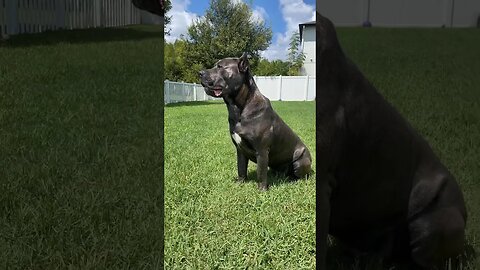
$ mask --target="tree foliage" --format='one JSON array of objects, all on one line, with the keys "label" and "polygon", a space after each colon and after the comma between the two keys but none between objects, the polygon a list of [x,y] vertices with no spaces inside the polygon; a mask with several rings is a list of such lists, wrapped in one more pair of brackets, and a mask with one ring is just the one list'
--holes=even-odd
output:
[{"label": "tree foliage", "polygon": [[198,81],[198,71],[204,68],[198,63],[191,63],[191,61],[188,61],[188,45],[186,41],[181,39],[177,39],[174,43],[165,43],[164,48],[164,74],[166,80],[175,81],[194,82]]},{"label": "tree foliage", "polygon": [[[266,50],[271,43],[272,33],[271,28],[266,26],[265,22],[254,19],[251,8],[245,3],[231,0],[211,0],[210,5],[206,12],[205,16],[198,19],[188,28],[188,33],[185,39],[188,47],[186,53],[188,64],[191,68],[199,68],[212,67],[217,60],[227,57],[239,57],[243,52],[247,52],[251,57],[251,65],[255,66],[259,59],[260,51]],[[196,82],[198,70],[194,72]],[[184,79],[191,79],[189,75]]]},{"label": "tree foliage", "polygon": [[289,62],[287,62],[280,60],[275,60],[271,61],[271,62],[266,59],[261,59],[256,67],[253,72],[255,75],[260,76],[280,76],[280,75],[284,76],[288,75],[289,67],[290,66]]},{"label": "tree foliage", "polygon": [[304,53],[299,50],[300,42],[300,35],[298,31],[297,31],[292,34],[292,35],[290,39],[289,48],[288,61],[290,64],[288,75],[296,76],[294,75],[300,75],[301,68],[305,59],[305,57]]},{"label": "tree foliage", "polygon": [[167,15],[170,10],[172,7],[171,0],[164,0],[164,8],[165,12],[164,21],[164,31],[165,35],[169,35],[171,29],[169,28],[168,27],[171,21],[171,16],[169,16]]},{"label": "tree foliage", "polygon": [[188,67],[186,67],[183,59],[186,46],[186,41],[178,40],[173,43],[164,43],[164,71],[165,79],[172,81],[182,81],[184,76],[183,71]]}]

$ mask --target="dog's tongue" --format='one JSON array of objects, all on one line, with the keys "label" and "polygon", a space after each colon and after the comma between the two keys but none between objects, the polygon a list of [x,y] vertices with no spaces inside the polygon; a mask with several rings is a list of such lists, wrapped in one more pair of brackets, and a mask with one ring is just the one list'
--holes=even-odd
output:
[{"label": "dog's tongue", "polygon": [[217,97],[221,95],[222,91],[223,90],[214,90],[215,97],[216,95]]}]

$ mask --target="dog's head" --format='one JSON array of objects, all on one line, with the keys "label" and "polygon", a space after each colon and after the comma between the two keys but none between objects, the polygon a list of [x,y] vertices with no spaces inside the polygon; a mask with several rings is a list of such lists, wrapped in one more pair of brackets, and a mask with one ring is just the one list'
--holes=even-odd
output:
[{"label": "dog's head", "polygon": [[249,64],[247,54],[245,53],[239,58],[225,58],[218,61],[213,68],[200,71],[199,74],[202,86],[204,86],[206,94],[216,98],[231,96],[235,96],[248,79],[249,69]]},{"label": "dog's head", "polygon": [[317,65],[317,86],[324,87],[326,82],[336,82],[343,80],[338,78],[345,75],[344,70],[347,68],[348,62],[346,57],[340,45],[335,29],[334,24],[328,19],[322,16],[317,11],[316,16],[316,31],[317,41],[316,45]]},{"label": "dog's head", "polygon": [[334,25],[330,20],[324,17],[317,12],[316,15],[316,35],[318,40],[317,43],[317,51],[320,56],[327,51],[334,50],[338,50],[340,47],[337,37]]}]

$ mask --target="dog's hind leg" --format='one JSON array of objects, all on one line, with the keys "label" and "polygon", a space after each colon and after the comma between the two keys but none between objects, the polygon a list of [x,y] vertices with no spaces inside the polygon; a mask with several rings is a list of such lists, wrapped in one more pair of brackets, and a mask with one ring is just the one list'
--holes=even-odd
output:
[{"label": "dog's hind leg", "polygon": [[293,160],[294,160],[293,165],[293,175],[297,178],[303,178],[308,175],[311,171],[311,157],[309,152],[307,148],[306,147],[302,147],[296,150],[295,149]]},{"label": "dog's hind leg", "polygon": [[420,216],[409,224],[410,233],[411,255],[413,260],[422,267],[429,268],[437,266],[441,267],[444,262],[449,258],[455,259],[455,256],[461,255],[465,247],[465,237],[464,233],[465,225],[464,219],[460,212],[454,207],[436,209]]},{"label": "dog's hind leg", "polygon": [[409,208],[409,227],[411,254],[412,259],[418,264],[426,268],[431,267],[440,266],[448,259],[462,254],[465,248],[465,237],[466,213],[465,206],[462,194],[458,186],[451,176],[447,173],[427,173],[423,175],[423,179],[416,183],[411,194]]},{"label": "dog's hind leg", "polygon": [[294,162],[293,167],[293,173],[295,177],[301,179],[305,177],[308,177],[311,171],[311,161],[308,159],[305,158]]}]

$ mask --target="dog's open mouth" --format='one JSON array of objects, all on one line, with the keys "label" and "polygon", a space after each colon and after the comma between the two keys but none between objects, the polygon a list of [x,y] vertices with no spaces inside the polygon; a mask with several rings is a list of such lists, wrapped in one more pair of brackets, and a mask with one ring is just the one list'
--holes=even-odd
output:
[{"label": "dog's open mouth", "polygon": [[213,87],[212,89],[214,94],[216,97],[220,97],[222,93],[222,88],[220,87]]}]

